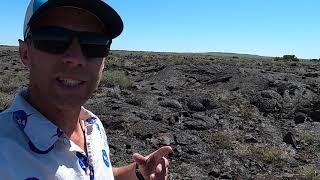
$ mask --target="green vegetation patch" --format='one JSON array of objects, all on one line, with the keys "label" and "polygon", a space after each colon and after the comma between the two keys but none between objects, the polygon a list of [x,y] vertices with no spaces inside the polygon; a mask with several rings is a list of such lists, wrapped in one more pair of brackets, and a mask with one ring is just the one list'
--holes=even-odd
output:
[{"label": "green vegetation patch", "polygon": [[314,166],[309,165],[304,167],[303,167],[302,171],[302,175],[304,176],[306,180],[320,180],[320,170],[319,170]]},{"label": "green vegetation patch", "polygon": [[108,86],[118,86],[122,88],[127,88],[132,87],[133,83],[133,81],[129,79],[127,75],[126,75],[124,71],[114,70],[107,70],[104,74],[104,76],[101,82],[102,84],[106,84]]},{"label": "green vegetation patch", "polygon": [[278,163],[282,161],[286,161],[289,157],[288,153],[284,150],[280,149],[279,147],[271,146],[265,145],[267,146],[263,146],[257,147],[258,146],[253,146],[249,149],[252,155],[255,156],[263,161],[267,163]]}]

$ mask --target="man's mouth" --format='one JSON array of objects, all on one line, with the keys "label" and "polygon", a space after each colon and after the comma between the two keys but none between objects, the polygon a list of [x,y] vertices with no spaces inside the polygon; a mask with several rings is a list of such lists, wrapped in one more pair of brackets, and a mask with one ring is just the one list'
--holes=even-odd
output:
[{"label": "man's mouth", "polygon": [[70,79],[61,78],[57,78],[58,81],[63,85],[69,87],[75,87],[83,84],[85,81]]}]

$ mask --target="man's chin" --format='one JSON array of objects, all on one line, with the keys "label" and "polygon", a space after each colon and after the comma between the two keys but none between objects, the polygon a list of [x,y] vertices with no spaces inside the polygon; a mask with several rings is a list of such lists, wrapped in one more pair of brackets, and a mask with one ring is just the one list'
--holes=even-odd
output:
[{"label": "man's chin", "polygon": [[55,100],[54,105],[55,103],[55,106],[62,110],[77,110],[85,103],[86,99],[76,99],[78,100],[66,98],[65,99],[61,99],[60,101]]}]

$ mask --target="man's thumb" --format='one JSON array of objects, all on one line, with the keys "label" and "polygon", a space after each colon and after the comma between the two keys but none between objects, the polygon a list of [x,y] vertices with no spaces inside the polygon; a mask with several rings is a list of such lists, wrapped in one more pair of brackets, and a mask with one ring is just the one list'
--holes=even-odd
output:
[{"label": "man's thumb", "polygon": [[148,159],[143,156],[137,153],[136,153],[134,154],[133,155],[133,159],[138,165],[145,164],[147,160]]}]

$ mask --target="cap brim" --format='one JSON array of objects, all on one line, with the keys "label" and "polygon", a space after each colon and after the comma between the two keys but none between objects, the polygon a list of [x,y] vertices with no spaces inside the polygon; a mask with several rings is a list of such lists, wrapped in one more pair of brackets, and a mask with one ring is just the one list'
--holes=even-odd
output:
[{"label": "cap brim", "polygon": [[106,30],[109,36],[113,39],[120,35],[123,30],[123,22],[121,18],[115,10],[103,1],[91,0],[92,1],[86,0],[87,1],[81,0],[83,1],[79,0],[78,1],[74,0],[54,0],[50,1],[50,0],[49,1],[42,5],[32,16],[29,22],[30,26],[34,20],[38,15],[55,7],[68,6],[80,8],[87,10],[96,15],[104,24],[106,28]]}]

